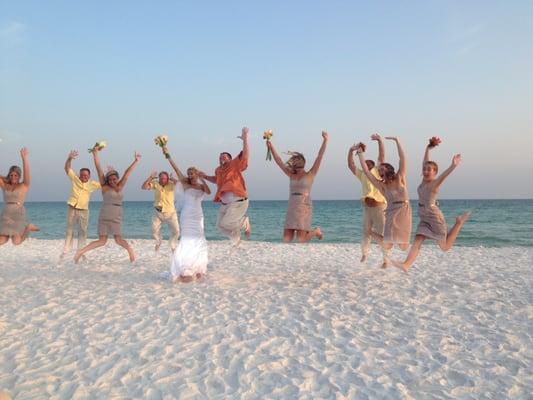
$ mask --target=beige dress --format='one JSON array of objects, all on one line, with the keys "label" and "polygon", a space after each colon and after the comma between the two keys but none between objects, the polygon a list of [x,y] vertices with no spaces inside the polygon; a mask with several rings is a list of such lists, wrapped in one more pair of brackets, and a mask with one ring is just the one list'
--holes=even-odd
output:
[{"label": "beige dress", "polygon": [[19,190],[10,191],[3,188],[4,204],[4,208],[0,216],[0,235],[5,236],[19,236],[23,234],[28,223],[26,217],[26,213],[24,205],[25,197],[26,194]]},{"label": "beige dress", "polygon": [[422,235],[428,238],[438,241],[442,241],[446,239],[447,233],[447,228],[445,219],[441,211],[438,206],[438,202],[436,198],[439,190],[433,191],[431,185],[421,183],[418,188],[419,202],[418,212],[420,219],[420,221],[417,228],[416,235]]},{"label": "beige dress", "polygon": [[102,192],[103,200],[102,207],[100,211],[98,223],[98,235],[121,235],[121,229],[123,213],[123,206],[122,208],[123,196],[122,191],[118,192],[112,189],[110,189]]},{"label": "beige dress", "polygon": [[290,193],[285,222],[285,229],[289,229],[309,231],[311,230],[312,211],[312,202],[310,196],[310,192],[314,178],[312,175],[307,174],[300,179],[290,179]]},{"label": "beige dress", "polygon": [[412,216],[407,189],[405,186],[390,190],[388,189],[384,194],[387,201],[387,207],[385,211],[384,242],[386,243],[401,244],[407,244],[410,242],[410,238],[412,226]]}]

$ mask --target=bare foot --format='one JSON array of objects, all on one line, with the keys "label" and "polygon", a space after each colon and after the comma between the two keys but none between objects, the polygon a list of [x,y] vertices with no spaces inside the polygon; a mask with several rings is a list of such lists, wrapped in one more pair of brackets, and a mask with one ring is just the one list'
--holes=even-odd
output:
[{"label": "bare foot", "polygon": [[251,225],[249,219],[249,217],[246,217],[245,224],[245,231],[244,231],[246,239],[249,240],[251,236]]},{"label": "bare foot", "polygon": [[129,259],[132,264],[136,259],[134,254],[132,250],[130,253],[129,251]]},{"label": "bare foot", "polygon": [[323,239],[323,235],[320,227],[317,227],[315,230],[315,234],[318,239],[318,240],[322,240]]},{"label": "bare foot", "polygon": [[160,244],[156,244],[154,248],[154,251],[157,252],[158,252],[160,248]]},{"label": "bare foot", "polygon": [[409,271],[410,267],[411,266],[408,266],[403,262],[395,260],[392,260],[392,265],[400,269],[404,272],[406,273]]},{"label": "bare foot", "polygon": [[193,276],[181,276],[180,274],[179,278],[180,282],[184,283],[188,283],[192,281],[194,279]]},{"label": "bare foot", "polygon": [[201,273],[196,273],[195,277],[196,277],[197,280],[201,279],[203,276]]},{"label": "bare foot", "polygon": [[360,260],[361,263],[365,263],[367,260],[367,255],[365,254],[363,254]]},{"label": "bare foot", "polygon": [[468,211],[456,217],[456,222],[461,224],[461,225],[465,223],[469,218],[470,217],[472,212],[470,211]]},{"label": "bare foot", "polygon": [[390,264],[388,260],[384,260],[381,266],[382,269],[385,269],[389,267],[390,265]]},{"label": "bare foot", "polygon": [[26,227],[26,231],[31,232],[35,232],[40,231],[40,228],[37,226],[33,224],[28,224]]},{"label": "bare foot", "polygon": [[80,251],[77,251],[74,257],[74,261],[77,265],[79,261],[79,260],[82,255],[81,253],[80,255]]}]

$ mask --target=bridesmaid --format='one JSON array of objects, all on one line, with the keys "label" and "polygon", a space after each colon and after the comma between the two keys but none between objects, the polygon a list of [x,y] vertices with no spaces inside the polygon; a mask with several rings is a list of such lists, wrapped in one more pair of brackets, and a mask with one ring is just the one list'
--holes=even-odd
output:
[{"label": "bridesmaid", "polygon": [[429,160],[429,151],[438,144],[431,141],[426,147],[422,167],[423,179],[418,188],[419,201],[418,202],[418,211],[420,219],[417,229],[414,242],[406,258],[403,262],[393,260],[393,264],[398,267],[407,272],[414,262],[418,255],[421,247],[425,239],[431,239],[436,241],[439,246],[443,251],[447,251],[452,248],[459,233],[463,225],[470,216],[470,212],[466,212],[456,217],[456,222],[448,233],[445,219],[441,211],[438,206],[437,196],[441,186],[446,178],[450,175],[461,162],[461,155],[457,154],[453,157],[451,165],[442,173],[437,178],[438,168],[437,163]]},{"label": "bridesmaid", "polygon": [[300,153],[293,153],[290,159],[285,164],[270,141],[265,142],[270,150],[275,161],[280,168],[290,178],[290,193],[284,228],[283,239],[285,243],[291,242],[296,234],[298,242],[304,243],[315,237],[322,241],[323,235],[320,228],[311,229],[312,211],[312,202],[310,196],[311,188],[315,177],[319,170],[322,159],[326,149],[329,136],[327,132],[323,131],[322,136],[323,140],[317,157],[313,165],[309,171],[305,172],[305,157]]},{"label": "bridesmaid", "polygon": [[95,147],[92,152],[95,165],[102,188],[103,203],[100,211],[98,223],[98,231],[99,239],[92,242],[77,252],[74,259],[76,263],[86,252],[102,246],[106,244],[108,235],[113,235],[116,243],[125,249],[129,255],[130,262],[135,261],[135,256],[133,250],[126,240],[122,239],[122,227],[123,207],[122,209],[123,195],[122,191],[129,177],[142,156],[136,152],[134,154],[134,160],[131,165],[127,168],[121,180],[116,170],[110,170],[104,175],[102,171],[98,154],[101,149]]},{"label": "bridesmaid", "polygon": [[406,158],[402,145],[397,137],[386,137],[386,139],[395,141],[396,143],[399,156],[399,168],[397,173],[392,165],[387,163],[381,163],[378,169],[381,180],[373,176],[369,170],[364,157],[362,148],[358,145],[356,150],[365,174],[375,187],[383,194],[387,201],[387,207],[385,211],[385,223],[383,236],[376,232],[372,232],[372,237],[382,246],[384,258],[382,268],[388,267],[390,263],[389,254],[394,244],[397,244],[400,249],[407,250],[409,246],[412,224],[412,214],[408,194],[406,178]]},{"label": "bridesmaid", "polygon": [[[8,173],[7,177],[0,177],[0,188],[2,189],[4,198],[4,208],[0,216],[0,245],[7,243],[10,237],[13,245],[20,245],[28,236],[30,232],[39,231],[38,227],[27,222],[24,204],[25,200],[30,184],[30,171],[28,159],[28,149],[22,148],[20,152],[23,164],[23,168],[16,166],[11,166]],[[20,182],[21,177],[24,179]]]}]

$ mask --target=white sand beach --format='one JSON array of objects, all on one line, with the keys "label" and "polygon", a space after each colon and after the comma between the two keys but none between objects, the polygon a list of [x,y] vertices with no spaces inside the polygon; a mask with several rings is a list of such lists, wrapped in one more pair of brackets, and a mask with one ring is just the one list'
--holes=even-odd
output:
[{"label": "white sand beach", "polygon": [[286,245],[278,243],[247,242],[238,252],[228,255],[228,242],[209,242],[210,262],[207,276],[202,281],[188,284],[172,284],[157,277],[168,268],[170,256],[166,247],[156,256],[150,240],[132,240],[139,261],[131,267],[125,252],[114,244],[88,254],[88,260],[76,266],[71,259],[57,265],[62,240],[31,240],[17,248],[9,244],[0,249],[0,388],[16,399],[118,399],[127,398],[160,399],[233,398],[237,399],[294,398],[310,399],[443,398],[528,398],[533,392],[532,300],[533,248],[456,248],[445,254],[433,246],[426,246],[409,275],[394,268],[381,270],[379,250],[373,248],[368,265],[359,265],[359,245],[337,244]]}]

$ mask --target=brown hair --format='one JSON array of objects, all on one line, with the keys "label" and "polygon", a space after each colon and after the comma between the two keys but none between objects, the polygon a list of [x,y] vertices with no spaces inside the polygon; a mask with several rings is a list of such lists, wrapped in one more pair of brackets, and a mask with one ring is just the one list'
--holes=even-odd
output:
[{"label": "brown hair", "polygon": [[387,163],[381,163],[380,166],[385,168],[384,181],[392,181],[396,179],[396,176],[395,169],[391,164]]},{"label": "brown hair", "polygon": [[437,174],[438,172],[438,166],[436,162],[432,161],[425,161],[423,165],[425,166],[428,165],[432,167],[435,171]]},{"label": "brown hair", "polygon": [[119,178],[119,173],[115,170],[109,170],[105,175],[105,184],[109,184],[109,178],[114,175],[118,178]]}]

